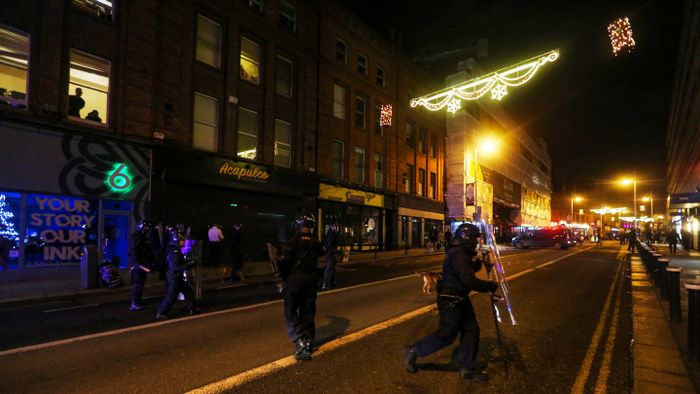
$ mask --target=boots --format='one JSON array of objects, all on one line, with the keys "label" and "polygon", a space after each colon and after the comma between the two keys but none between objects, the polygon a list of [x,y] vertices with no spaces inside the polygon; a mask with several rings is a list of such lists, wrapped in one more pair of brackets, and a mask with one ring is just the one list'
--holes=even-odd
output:
[{"label": "boots", "polygon": [[308,361],[312,359],[311,350],[311,342],[303,338],[300,338],[294,343],[295,347],[295,351],[294,356],[296,360],[303,361]]},{"label": "boots", "polygon": [[403,362],[404,366],[409,373],[415,373],[419,370],[416,365],[417,356],[416,351],[414,346],[408,346],[402,349]]}]

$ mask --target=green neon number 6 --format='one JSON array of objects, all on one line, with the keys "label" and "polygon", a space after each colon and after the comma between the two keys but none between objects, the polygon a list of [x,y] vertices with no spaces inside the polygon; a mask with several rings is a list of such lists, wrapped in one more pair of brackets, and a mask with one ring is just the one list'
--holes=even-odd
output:
[{"label": "green neon number 6", "polygon": [[126,171],[122,172],[123,170],[127,169],[126,165],[120,162],[112,172],[108,179],[109,185],[112,188],[116,191],[124,191],[128,189],[131,185],[131,180],[126,173]]}]

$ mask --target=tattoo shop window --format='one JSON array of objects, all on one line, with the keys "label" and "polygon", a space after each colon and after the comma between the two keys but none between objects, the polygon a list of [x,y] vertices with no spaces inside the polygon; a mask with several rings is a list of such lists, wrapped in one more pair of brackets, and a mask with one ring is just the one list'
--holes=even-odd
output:
[{"label": "tattoo shop window", "polygon": [[221,65],[222,30],[220,25],[212,20],[201,15],[197,15],[197,29],[196,52],[196,60],[214,67],[218,69]]},{"label": "tattoo shop window", "polygon": [[355,125],[357,128],[366,129],[366,100],[362,97],[356,95],[355,106]]},{"label": "tattoo shop window", "polygon": [[240,157],[251,160],[255,160],[257,157],[257,152],[258,132],[259,126],[258,113],[248,109],[240,107],[238,113],[237,156]]},{"label": "tattoo shop window", "polygon": [[290,32],[296,32],[296,11],[295,7],[283,0],[280,0],[280,20],[279,22],[281,26]]},{"label": "tattoo shop window", "polygon": [[81,10],[100,19],[110,22],[112,21],[113,11],[113,2],[108,0],[72,0],[72,5],[76,8]]},{"label": "tattoo shop window", "polygon": [[385,88],[385,73],[384,68],[377,64],[376,69],[376,83],[381,86]]},{"label": "tattoo shop window", "polygon": [[275,119],[275,133],[274,156],[274,165],[288,168],[291,167],[291,138],[292,132],[291,123],[279,119]]},{"label": "tattoo shop window", "polygon": [[240,71],[240,78],[255,84],[260,84],[260,79],[261,46],[255,42],[245,37],[241,37]]},{"label": "tattoo shop window", "polygon": [[293,62],[290,60],[278,55],[277,57],[276,72],[276,93],[283,96],[291,98],[293,93]]},{"label": "tattoo shop window", "polygon": [[195,93],[194,98],[193,135],[192,148],[215,152],[218,151],[218,143],[219,133],[218,129],[219,117],[219,108],[218,99],[199,93]]},{"label": "tattoo shop window", "polygon": [[336,41],[336,59],[346,64],[347,64],[348,60],[347,52],[348,52],[347,44],[343,41],[342,40],[337,38]]},{"label": "tattoo shop window", "polygon": [[10,107],[27,109],[27,97],[29,54],[29,35],[0,26],[0,106],[9,105]]},{"label": "tattoo shop window", "polygon": [[68,94],[68,111],[69,119],[82,119],[101,124],[107,124],[109,106],[110,72],[110,62],[74,49],[70,49],[70,64]]},{"label": "tattoo shop window", "polygon": [[355,147],[355,168],[354,181],[357,183],[365,183],[365,149],[361,147]]},{"label": "tattoo shop window", "polygon": [[366,56],[364,54],[358,53],[357,58],[357,72],[362,75],[367,76],[368,71],[368,67],[367,65],[368,61]]}]

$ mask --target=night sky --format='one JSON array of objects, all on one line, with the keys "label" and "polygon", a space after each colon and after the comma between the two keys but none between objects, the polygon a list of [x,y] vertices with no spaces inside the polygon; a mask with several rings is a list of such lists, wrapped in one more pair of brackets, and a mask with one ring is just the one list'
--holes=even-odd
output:
[{"label": "night sky", "polygon": [[[401,36],[401,46],[410,54],[422,50],[437,52],[473,46],[478,38],[488,38],[488,56],[477,60],[485,71],[489,72],[555,48],[560,49],[560,59],[542,67],[531,81],[520,87],[511,88],[501,104],[533,137],[541,137],[548,143],[552,166],[554,191],[569,195],[574,193],[586,196],[588,208],[619,204],[631,206],[631,186],[626,189],[611,183],[625,175],[636,176],[638,197],[653,190],[658,211],[665,196],[665,138],[676,62],[682,0],[638,1],[486,1],[458,0],[433,2],[436,6],[428,7],[422,2],[352,0],[345,3],[356,13],[389,38],[393,28],[395,37]],[[624,15],[630,19],[636,45],[632,52],[613,56],[606,28],[609,23]],[[439,80],[457,71],[457,62],[470,56],[465,55],[423,65]]]}]

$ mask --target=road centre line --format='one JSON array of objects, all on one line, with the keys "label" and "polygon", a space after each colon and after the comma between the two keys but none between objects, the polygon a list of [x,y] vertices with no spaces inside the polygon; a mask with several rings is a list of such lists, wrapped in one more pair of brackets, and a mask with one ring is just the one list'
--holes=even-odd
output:
[{"label": "road centre line", "polygon": [[[129,333],[160,326],[220,315],[255,309],[283,302],[279,299],[261,303],[222,310],[190,316],[186,316],[175,319],[154,322],[142,325],[97,333],[32,345],[0,351],[0,357],[66,345],[89,340]],[[415,274],[409,274],[404,276],[378,281],[361,284],[349,287],[335,289],[321,293],[321,296],[329,294],[357,289],[365,287],[383,284],[415,277]],[[565,258],[586,251],[583,250],[578,252],[567,255],[543,264],[535,268],[551,264]],[[532,271],[526,271],[506,277],[509,281]]]}]

